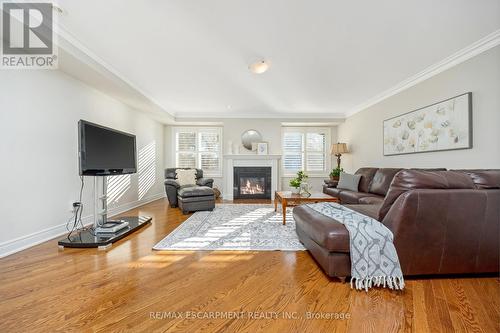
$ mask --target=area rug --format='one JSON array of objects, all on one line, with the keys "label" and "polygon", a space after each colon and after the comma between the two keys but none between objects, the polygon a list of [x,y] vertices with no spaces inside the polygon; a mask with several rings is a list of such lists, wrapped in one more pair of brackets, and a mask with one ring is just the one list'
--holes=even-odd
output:
[{"label": "area rug", "polygon": [[293,220],[292,209],[287,209],[286,225],[282,224],[282,211],[275,212],[273,205],[257,204],[220,204],[211,212],[196,212],[171,233],[152,248],[156,250],[201,250],[211,251],[215,250],[270,251],[301,251],[306,250],[298,239],[295,230],[295,221]]}]

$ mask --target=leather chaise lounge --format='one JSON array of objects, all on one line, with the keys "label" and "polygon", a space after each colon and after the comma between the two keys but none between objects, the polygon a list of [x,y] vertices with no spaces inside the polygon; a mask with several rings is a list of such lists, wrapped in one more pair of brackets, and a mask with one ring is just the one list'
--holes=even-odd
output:
[{"label": "leather chaise lounge", "polygon": [[[348,191],[325,186],[324,192],[337,197],[345,206],[376,219],[388,227],[394,233],[394,241],[404,275],[428,275],[499,272],[500,182],[500,170],[474,170],[432,171],[397,169],[362,168],[356,173],[362,175],[359,186],[359,192]],[[328,276],[335,277],[343,277],[350,276],[349,234],[344,226],[304,205],[295,208],[293,213],[299,238]]]}]

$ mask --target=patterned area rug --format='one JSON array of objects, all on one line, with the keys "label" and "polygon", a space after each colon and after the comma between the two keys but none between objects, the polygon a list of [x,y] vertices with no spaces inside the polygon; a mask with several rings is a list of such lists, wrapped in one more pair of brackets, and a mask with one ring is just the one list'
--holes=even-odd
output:
[{"label": "patterned area rug", "polygon": [[280,211],[274,213],[274,206],[262,204],[220,204],[211,212],[196,212],[165,238],[153,247],[154,250],[233,250],[272,251],[278,250],[283,251],[301,251],[306,250],[298,239],[295,230],[295,224],[291,209],[287,210],[286,225],[282,225],[282,215]]}]

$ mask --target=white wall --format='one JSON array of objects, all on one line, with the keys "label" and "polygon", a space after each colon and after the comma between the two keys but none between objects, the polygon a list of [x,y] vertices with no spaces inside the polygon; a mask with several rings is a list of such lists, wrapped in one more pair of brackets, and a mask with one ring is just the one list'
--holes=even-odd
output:
[{"label": "white wall", "polygon": [[[77,149],[77,120],[83,119],[101,124],[137,135],[138,162],[141,175],[124,176],[110,201],[111,212],[116,213],[156,198],[163,196],[163,178],[164,126],[143,113],[132,109],[59,71],[34,70],[30,71],[13,70],[0,72],[0,132],[1,176],[0,208],[2,215],[0,222],[0,256],[55,236],[65,231],[65,223],[71,215],[70,210],[71,202],[78,200],[80,182],[78,172]],[[85,177],[84,206],[85,223],[92,221],[93,207],[93,177]]]},{"label": "white wall", "polygon": [[[339,126],[339,141],[348,142],[351,153],[344,156],[342,160],[345,168],[352,172],[363,166],[386,167],[435,167],[458,168],[500,168],[500,45],[461,64],[435,76],[413,87],[383,101],[352,116]],[[383,156],[382,124],[384,120],[469,91],[473,94],[473,149],[390,156]]]},{"label": "white wall", "polygon": [[[228,150],[228,143],[230,140],[233,144],[240,144],[240,154],[255,154],[247,150],[241,145],[241,134],[247,130],[252,129],[259,131],[262,136],[262,141],[268,142],[269,154],[281,154],[281,132],[282,124],[286,119],[242,119],[237,118],[233,119],[216,119],[215,122],[222,124],[223,130],[223,154],[226,154]],[[166,154],[165,165],[170,167],[175,165],[175,161],[173,151],[173,147],[171,126],[166,126],[165,130]],[[315,191],[321,191],[324,177],[310,177],[309,182]],[[337,126],[331,127],[331,143],[336,142],[337,138]],[[214,177],[215,184],[219,189],[223,190],[223,181],[222,177]],[[281,184],[283,189],[289,189],[288,182],[290,178],[282,178]],[[333,158],[331,164],[333,167]]]}]

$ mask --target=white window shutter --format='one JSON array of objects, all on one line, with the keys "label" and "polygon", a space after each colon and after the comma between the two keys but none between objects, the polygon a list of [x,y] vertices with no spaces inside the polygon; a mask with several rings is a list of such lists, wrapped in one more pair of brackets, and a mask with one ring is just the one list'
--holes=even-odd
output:
[{"label": "white window shutter", "polygon": [[283,167],[286,173],[294,173],[298,171],[303,169],[303,133],[299,132],[285,132],[283,136]]},{"label": "white window shutter", "polygon": [[179,131],[176,135],[176,150],[179,151],[196,151],[196,132],[194,131]]},{"label": "white window shutter", "polygon": [[320,172],[325,171],[325,157],[324,153],[308,153],[307,156],[306,166],[306,170],[309,172]]},{"label": "white window shutter", "polygon": [[208,172],[213,171],[218,171],[220,168],[220,159],[217,153],[200,153],[201,169]]},{"label": "white window shutter", "polygon": [[196,168],[197,166],[196,159],[196,155],[195,153],[183,152],[178,152],[176,155],[176,167],[183,168]]},{"label": "white window shutter", "polygon": [[175,136],[175,159],[176,167],[195,168],[201,168],[207,176],[220,176],[222,169],[221,153],[222,139],[222,135],[221,128],[193,127],[191,128],[177,128],[174,130]]},{"label": "white window shutter", "polygon": [[306,156],[306,170],[309,172],[321,172],[326,170],[325,161],[325,157],[326,135],[323,133],[316,133],[307,133],[306,136],[307,155]]},{"label": "white window shutter", "polygon": [[326,136],[324,133],[307,133],[307,151],[321,152],[325,152]]},{"label": "white window shutter", "polygon": [[310,127],[296,128],[288,127],[283,129],[282,136],[283,147],[282,145],[283,155],[282,160],[284,174],[288,176],[294,175],[297,171],[302,170],[308,174],[314,176],[325,176],[330,166],[330,162],[328,152],[330,137],[330,128],[310,128]]},{"label": "white window shutter", "polygon": [[210,152],[218,152],[220,149],[220,141],[219,134],[217,131],[205,130],[200,130],[199,135],[199,142],[200,140],[199,150],[203,152],[203,151]]}]

